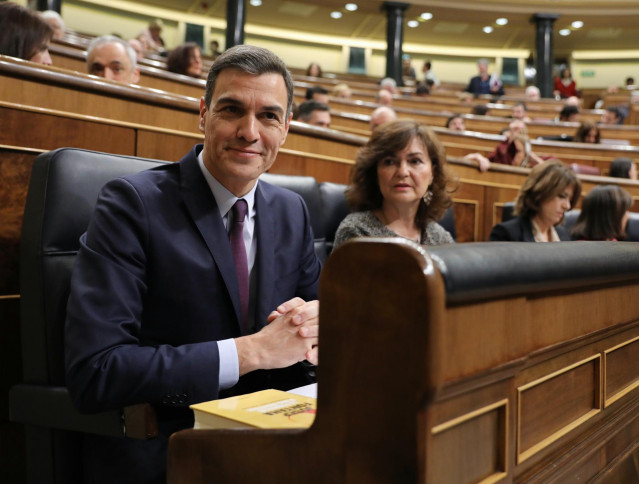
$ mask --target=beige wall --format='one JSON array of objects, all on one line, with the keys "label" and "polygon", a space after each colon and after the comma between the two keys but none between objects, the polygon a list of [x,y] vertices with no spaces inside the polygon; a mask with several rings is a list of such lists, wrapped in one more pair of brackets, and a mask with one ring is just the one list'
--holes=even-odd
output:
[{"label": "beige wall", "polygon": [[[208,40],[217,39],[224,49],[225,37],[225,19],[205,18],[147,6],[125,0],[112,0],[108,3],[97,0],[65,0],[62,4],[62,14],[69,29],[97,35],[117,33],[126,38],[135,37],[153,18],[160,18],[166,23],[162,35],[169,49],[182,43],[186,22],[203,24],[205,28],[205,45],[208,49]],[[385,52],[383,43],[359,39],[312,35],[302,32],[284,31],[246,24],[246,42],[272,49],[291,67],[304,68],[312,61],[319,63],[325,71],[346,72],[349,46],[365,47],[367,54],[367,75],[382,78],[385,74]],[[412,56],[412,64],[421,80],[423,62],[429,58],[433,64],[433,70],[442,82],[466,83],[477,71],[476,60],[481,57],[487,57],[491,63],[490,70],[498,72],[501,66],[501,56],[519,58],[521,71],[529,51],[508,49],[487,51],[471,47],[463,48],[406,44],[403,49]],[[615,52],[612,61],[610,53],[604,52],[597,53],[587,52],[581,58],[575,53],[572,60],[573,75],[580,88],[600,88],[615,84],[620,86],[628,75],[633,75],[639,82],[639,53]],[[594,71],[594,77],[585,77],[581,75],[583,71]],[[523,83],[523,71],[519,76]],[[304,43],[298,42],[301,38],[305,39]]]},{"label": "beige wall", "polygon": [[[68,0],[65,0],[62,4],[61,14],[68,28],[79,32],[96,35],[117,34],[126,39],[134,38],[147,27],[149,21],[156,17],[151,16],[147,17],[134,13],[118,11],[93,5],[80,5]],[[177,23],[162,18],[164,25],[162,36],[167,46],[178,46],[181,42],[177,35]]]},{"label": "beige wall", "polygon": [[[604,88],[612,85],[621,86],[625,84],[625,78],[630,76],[635,78],[635,82],[639,82],[639,60],[578,60],[572,59],[572,72],[578,88]],[[588,74],[592,72],[594,76],[583,77],[584,72]]]}]

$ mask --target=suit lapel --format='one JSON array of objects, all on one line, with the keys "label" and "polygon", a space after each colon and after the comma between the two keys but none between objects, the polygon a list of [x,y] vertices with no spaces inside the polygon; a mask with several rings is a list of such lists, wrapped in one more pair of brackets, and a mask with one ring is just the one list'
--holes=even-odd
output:
[{"label": "suit lapel", "polygon": [[271,206],[272,200],[265,183],[260,181],[257,187],[255,195],[256,213],[257,255],[256,263],[258,268],[257,277],[256,311],[255,316],[256,330],[260,329],[265,323],[268,315],[274,308],[271,303],[275,273],[274,261],[275,255],[275,239],[277,219]]},{"label": "suit lapel", "polygon": [[233,258],[228,237],[214,197],[200,169],[197,159],[197,155],[201,149],[198,145],[180,161],[181,187],[181,192],[185,206],[202,237],[212,256],[225,284],[236,314],[237,323],[239,329],[241,310],[237,277]]},{"label": "suit lapel", "polygon": [[523,238],[525,242],[535,242],[535,241],[532,228],[532,222],[530,218],[526,217],[522,217],[521,219],[523,223],[522,222],[523,228]]}]

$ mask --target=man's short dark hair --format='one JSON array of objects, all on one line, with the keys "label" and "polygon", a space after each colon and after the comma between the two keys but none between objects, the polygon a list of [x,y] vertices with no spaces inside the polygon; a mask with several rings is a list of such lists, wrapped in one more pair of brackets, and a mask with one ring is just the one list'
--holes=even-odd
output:
[{"label": "man's short dark hair", "polygon": [[463,120],[463,117],[461,113],[454,113],[454,114],[447,118],[445,125],[446,128],[450,128],[450,125],[454,119],[458,118],[462,118]]},{"label": "man's short dark hair", "polygon": [[324,111],[328,112],[331,110],[327,104],[312,100],[302,102],[299,106],[296,113],[296,119],[306,122],[310,120],[311,116],[314,111]]},{"label": "man's short dark hair", "polygon": [[316,94],[324,94],[328,95],[328,91],[324,88],[320,86],[313,86],[308,88],[307,88],[305,96],[306,101],[307,100],[312,100],[315,93]]},{"label": "man's short dark hair", "polygon": [[477,104],[472,107],[471,114],[478,115],[485,115],[488,113],[489,109],[485,104]]},{"label": "man's short dark hair", "polygon": [[430,94],[430,89],[428,85],[421,83],[419,83],[416,88],[415,93],[416,95],[421,96]]},{"label": "man's short dark hair", "polygon": [[236,69],[252,75],[258,76],[271,73],[280,74],[283,78],[287,92],[287,109],[286,116],[288,117],[292,110],[293,98],[293,81],[291,75],[283,61],[271,51],[261,47],[246,45],[238,45],[228,49],[215,60],[210,69],[207,80],[205,94],[205,105],[209,108],[214,91],[217,78],[221,71],[225,69]]},{"label": "man's short dark hair", "polygon": [[614,115],[617,120],[618,124],[619,123],[623,122],[624,118],[624,114],[619,107],[615,106],[610,106],[606,107],[606,110]]},{"label": "man's short dark hair", "polygon": [[516,102],[513,106],[513,107],[522,106],[525,112],[526,110],[527,112],[527,107],[525,103],[523,102]]},{"label": "man's short dark hair", "polygon": [[579,114],[579,110],[577,106],[569,105],[563,107],[559,115],[560,119],[568,119],[572,116],[578,114]]}]

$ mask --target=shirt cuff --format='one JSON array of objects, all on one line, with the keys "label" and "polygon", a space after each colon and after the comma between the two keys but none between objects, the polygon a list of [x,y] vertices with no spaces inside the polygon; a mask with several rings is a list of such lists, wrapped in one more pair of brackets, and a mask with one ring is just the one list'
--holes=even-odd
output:
[{"label": "shirt cuff", "polygon": [[239,363],[236,345],[234,339],[229,339],[217,341],[219,357],[219,390],[225,390],[235,385],[239,379]]}]

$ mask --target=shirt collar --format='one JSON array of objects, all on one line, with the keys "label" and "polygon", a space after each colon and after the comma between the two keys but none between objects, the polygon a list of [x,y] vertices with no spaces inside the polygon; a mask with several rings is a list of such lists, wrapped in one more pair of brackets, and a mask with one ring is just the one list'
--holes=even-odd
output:
[{"label": "shirt collar", "polygon": [[[202,173],[210,188],[215,199],[222,218],[224,218],[234,205],[238,198],[221,184],[208,170],[204,165],[203,156],[203,149],[198,155],[197,160]],[[252,189],[245,195],[241,198],[247,201],[248,211],[249,216],[255,212],[253,211],[255,198],[255,192],[259,181],[258,179]]]}]

